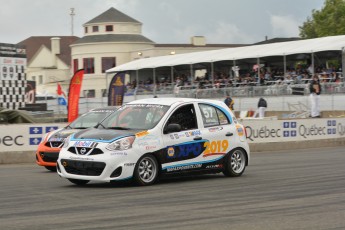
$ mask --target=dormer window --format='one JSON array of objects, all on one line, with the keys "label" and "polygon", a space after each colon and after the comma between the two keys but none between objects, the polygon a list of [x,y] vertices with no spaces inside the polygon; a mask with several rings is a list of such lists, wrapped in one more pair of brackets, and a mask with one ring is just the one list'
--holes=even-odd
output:
[{"label": "dormer window", "polygon": [[113,30],[113,25],[106,25],[106,32],[112,32]]},{"label": "dormer window", "polygon": [[85,34],[89,33],[88,32],[88,27],[85,27],[84,30]]},{"label": "dormer window", "polygon": [[98,26],[93,26],[92,29],[93,32],[98,32],[99,30]]}]

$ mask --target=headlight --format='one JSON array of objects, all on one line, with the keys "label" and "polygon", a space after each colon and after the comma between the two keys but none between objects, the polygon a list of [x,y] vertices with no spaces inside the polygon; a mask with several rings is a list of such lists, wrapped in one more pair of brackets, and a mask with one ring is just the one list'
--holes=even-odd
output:
[{"label": "headlight", "polygon": [[111,143],[107,146],[106,145],[106,149],[111,151],[120,150],[126,150],[132,148],[132,143],[134,142],[135,138],[136,137],[131,136],[130,137],[126,137],[115,141]]},{"label": "headlight", "polygon": [[70,142],[71,136],[72,135],[68,136],[69,137],[65,138],[64,143],[62,147],[63,148],[69,147],[68,146]]}]

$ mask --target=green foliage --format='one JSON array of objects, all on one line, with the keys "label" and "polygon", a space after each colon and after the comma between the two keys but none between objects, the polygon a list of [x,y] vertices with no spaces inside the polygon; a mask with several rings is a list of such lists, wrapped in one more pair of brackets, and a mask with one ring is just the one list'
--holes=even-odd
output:
[{"label": "green foliage", "polygon": [[312,16],[307,18],[307,21],[303,23],[303,25],[299,27],[300,31],[300,36],[303,38],[314,38],[328,36],[341,35],[345,35],[345,0],[325,0],[324,7],[320,10],[312,10]]}]

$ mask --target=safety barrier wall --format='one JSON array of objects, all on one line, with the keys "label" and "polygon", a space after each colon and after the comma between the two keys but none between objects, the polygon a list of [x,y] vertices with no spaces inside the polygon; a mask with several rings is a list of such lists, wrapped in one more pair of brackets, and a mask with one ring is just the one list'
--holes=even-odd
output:
[{"label": "safety barrier wall", "polygon": [[[325,118],[277,120],[266,118],[268,119],[247,119],[241,120],[241,124],[245,125],[249,144],[252,152],[257,152],[261,151],[290,149],[345,145],[345,118]],[[35,152],[38,145],[46,133],[52,130],[66,126],[65,122],[59,124],[24,124],[0,125],[0,163],[22,163],[35,161]]]}]

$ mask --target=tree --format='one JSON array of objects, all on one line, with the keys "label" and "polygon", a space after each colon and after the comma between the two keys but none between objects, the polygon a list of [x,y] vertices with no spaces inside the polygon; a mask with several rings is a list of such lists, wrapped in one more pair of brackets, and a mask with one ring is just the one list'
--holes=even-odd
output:
[{"label": "tree", "polygon": [[312,16],[307,18],[307,21],[303,23],[303,25],[299,27],[300,31],[300,36],[303,38],[315,38],[328,36],[341,35],[345,35],[345,0],[325,0],[324,7],[320,10],[312,10]]}]

